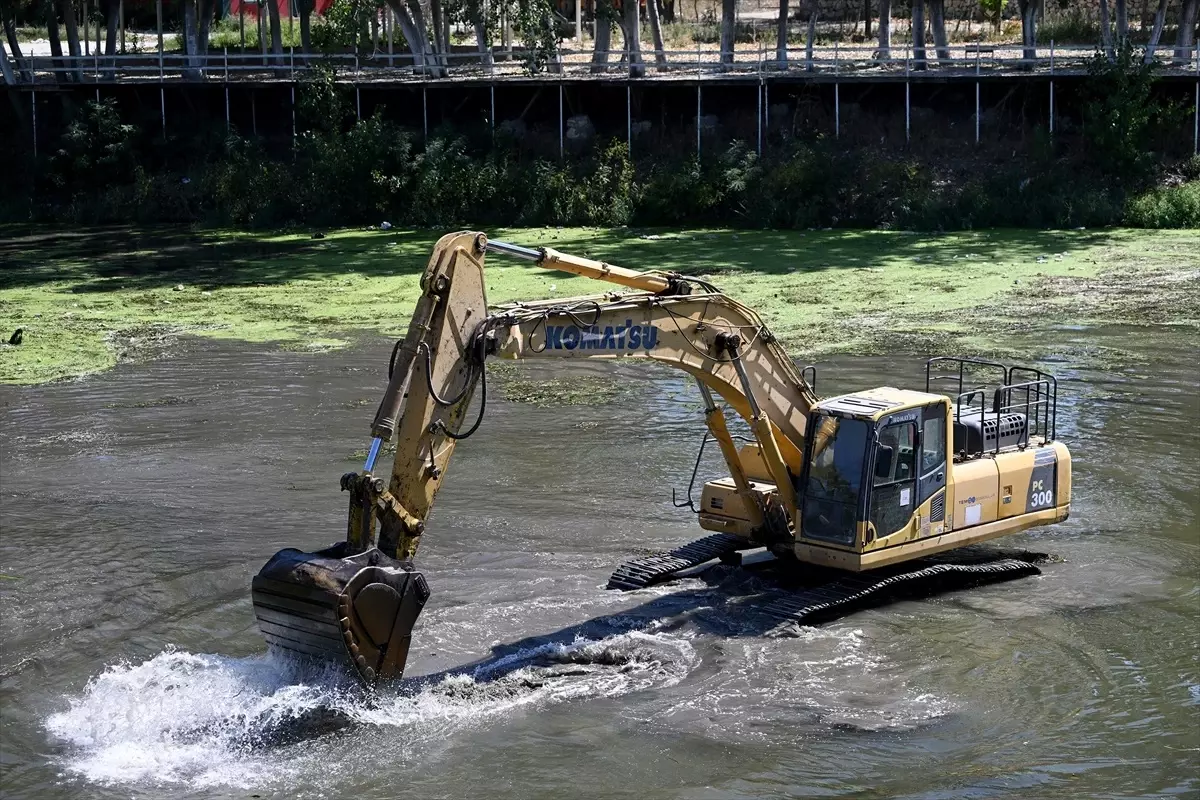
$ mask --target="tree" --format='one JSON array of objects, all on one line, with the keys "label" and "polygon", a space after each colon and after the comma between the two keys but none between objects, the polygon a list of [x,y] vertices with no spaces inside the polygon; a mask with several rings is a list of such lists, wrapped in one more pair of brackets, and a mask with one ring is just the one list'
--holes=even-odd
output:
[{"label": "tree", "polygon": [[32,72],[26,69],[16,30],[15,18],[7,7],[0,7],[0,15],[2,15],[2,23],[7,41],[17,68],[25,82],[32,82],[33,78]]},{"label": "tree", "polygon": [[300,30],[302,51],[306,54],[312,52],[311,31],[311,15],[313,8],[313,4],[312,0],[298,0]]},{"label": "tree", "polygon": [[1158,0],[1152,31],[1147,45],[1144,57],[1144,63],[1150,64],[1155,59],[1155,53],[1160,41],[1165,21],[1167,6],[1167,0]]},{"label": "tree", "polygon": [[[640,24],[639,4],[638,0],[622,0],[623,6],[623,17],[622,28],[625,49],[627,54],[630,77],[645,77],[645,68],[641,53],[639,24]],[[651,4],[655,0],[648,0]]]},{"label": "tree", "polygon": [[199,70],[202,64],[202,56],[207,54],[209,34],[213,9],[211,0],[183,0],[184,44],[185,53],[188,57],[189,76],[197,80],[202,74]]},{"label": "tree", "polygon": [[1177,60],[1187,64],[1194,56],[1193,50],[1195,42],[1198,8],[1200,0],[1183,0],[1180,11],[1180,19],[1179,28],[1176,40],[1176,49],[1175,56]]},{"label": "tree", "polygon": [[270,29],[271,48],[276,58],[276,63],[282,66],[283,62],[282,33],[278,0],[267,0],[266,4],[268,8]]},{"label": "tree", "polygon": [[62,57],[63,57],[57,13],[53,3],[46,1],[44,9],[49,42],[55,70],[55,76],[58,81],[64,80],[65,76],[59,72],[63,67]]},{"label": "tree", "polygon": [[1108,0],[1099,0],[1099,10],[1101,37],[1103,52],[1111,62],[1115,57]]},{"label": "tree", "polygon": [[813,60],[813,53],[817,30],[816,30],[819,8],[819,0],[808,0],[808,14],[805,49],[806,67],[806,71],[813,71],[814,67]]},{"label": "tree", "polygon": [[929,0],[930,21],[935,45],[937,58],[941,61],[950,61],[950,54],[945,23],[945,0]]},{"label": "tree", "polygon": [[[77,21],[72,0],[61,0],[61,9],[67,36],[69,55],[74,59],[82,57],[82,52]],[[82,72],[78,61],[73,59],[74,68],[70,74],[76,82],[82,82]]]},{"label": "tree", "polygon": [[612,22],[615,12],[610,0],[602,0],[594,5],[595,25],[594,47],[590,71],[594,73],[602,73],[607,72],[607,61],[611,44]]},{"label": "tree", "polygon": [[[1022,20],[1023,69],[1032,70],[1037,57],[1036,38],[1036,27],[1039,5],[1038,0],[1017,0]],[[1102,6],[1107,0],[1100,0]]]},{"label": "tree", "polygon": [[878,47],[876,57],[882,60],[888,60],[891,56],[890,48],[891,28],[891,0],[879,0]]},{"label": "tree", "polygon": [[737,0],[722,0],[722,15],[720,35],[720,63],[727,65],[732,65],[735,59],[736,20]]},{"label": "tree", "polygon": [[918,70],[925,70],[926,64],[924,0],[912,0],[911,29],[912,33],[914,68]]},{"label": "tree", "polygon": [[779,0],[779,10],[777,26],[776,61],[776,66],[780,69],[786,69],[787,61],[788,27],[788,0]]},{"label": "tree", "polygon": [[[660,21],[660,11],[658,5],[659,0],[647,0],[647,9],[654,46],[655,62],[658,69],[666,66],[665,48]],[[583,0],[575,0],[579,3]]]}]

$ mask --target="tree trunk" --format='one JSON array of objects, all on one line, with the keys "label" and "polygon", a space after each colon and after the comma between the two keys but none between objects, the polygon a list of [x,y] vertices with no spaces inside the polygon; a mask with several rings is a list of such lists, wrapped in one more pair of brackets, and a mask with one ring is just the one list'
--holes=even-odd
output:
[{"label": "tree trunk", "polygon": [[599,9],[599,4],[597,4],[597,12],[593,54],[590,71],[594,73],[607,73],[608,52],[611,47],[611,38],[612,28],[611,21]]},{"label": "tree trunk", "polygon": [[661,27],[660,12],[658,6],[659,0],[647,0],[647,10],[653,39],[655,60],[656,66],[661,69],[666,66],[665,47]]},{"label": "tree trunk", "polygon": [[1128,13],[1126,0],[1115,0],[1116,29],[1118,45],[1124,45],[1128,39]]},{"label": "tree trunk", "polygon": [[1108,0],[1099,0],[1099,9],[1101,36],[1103,50],[1106,56],[1110,61],[1114,60],[1114,53],[1111,24]]},{"label": "tree trunk", "polygon": [[82,79],[80,62],[74,60],[82,57],[82,52],[77,21],[73,4],[73,0],[62,0],[61,4],[64,26],[66,30],[69,55],[73,58],[74,68],[70,74],[73,80],[79,83]]},{"label": "tree trunk", "polygon": [[[0,39],[0,75],[2,75],[5,85],[10,86],[14,86],[18,83],[8,59],[5,43]],[[15,93],[11,92],[5,92],[11,97],[15,99]],[[18,105],[14,102],[14,109]]]},{"label": "tree trunk", "polygon": [[891,20],[891,0],[879,0],[878,46],[877,57],[882,60],[887,60],[891,58],[890,48],[891,30],[890,24]]},{"label": "tree trunk", "polygon": [[278,0],[267,0],[266,4],[268,8],[270,31],[271,49],[276,58],[275,59],[276,64],[283,66],[283,58],[282,35],[280,15]]},{"label": "tree trunk", "polygon": [[779,0],[779,10],[777,28],[776,61],[776,67],[779,69],[786,69],[787,65],[788,23],[788,0]]},{"label": "tree trunk", "polygon": [[16,32],[15,20],[12,18],[4,18],[3,23],[4,31],[18,71],[22,73],[22,79],[26,82],[32,82],[33,78],[32,72],[27,69],[24,63],[24,59]]},{"label": "tree trunk", "polygon": [[628,56],[629,76],[635,78],[645,76],[645,66],[641,55],[640,38],[640,12],[638,0],[624,0],[622,30],[625,42],[625,49]]},{"label": "tree trunk", "polygon": [[864,33],[864,40],[869,40],[871,36],[872,6],[871,0],[864,0],[863,5]]},{"label": "tree trunk", "polygon": [[187,62],[189,69],[189,77],[199,77],[195,70],[198,65],[196,57],[198,53],[198,30],[196,5],[198,0],[183,0],[184,49],[187,56]]},{"label": "tree trunk", "polygon": [[924,0],[912,0],[911,13],[911,30],[913,49],[913,66],[915,70],[924,70],[926,66],[925,25]]},{"label": "tree trunk", "polygon": [[1195,41],[1198,5],[1200,7],[1200,0],[1183,0],[1180,13],[1180,25],[1176,40],[1176,50],[1175,55],[1176,59],[1184,64],[1190,63],[1195,57],[1193,50]]},{"label": "tree trunk", "polygon": [[734,63],[735,57],[736,27],[736,8],[737,0],[722,0],[722,16],[720,36],[720,63],[728,65]]},{"label": "tree trunk", "polygon": [[[1022,23],[1023,63],[1020,67],[1025,70],[1033,70],[1036,58],[1036,26],[1038,7],[1037,0],[1021,0],[1020,7]],[[1102,4],[1106,1],[1100,0]]]},{"label": "tree trunk", "polygon": [[207,56],[209,47],[209,38],[214,9],[214,5],[213,0],[197,0],[198,6],[199,29],[198,34],[198,55]]},{"label": "tree trunk", "polygon": [[63,54],[61,44],[57,14],[53,4],[46,4],[46,21],[49,41],[55,72],[55,80],[60,83],[67,80],[68,76],[58,71],[64,67],[62,60]]},{"label": "tree trunk", "polygon": [[313,8],[313,4],[312,0],[299,0],[300,31],[302,50],[305,54],[312,53],[311,34],[311,15]]},{"label": "tree trunk", "polygon": [[486,71],[490,72],[493,68],[494,62],[491,43],[488,38],[486,20],[479,20],[474,23],[477,45],[480,56],[480,62]]},{"label": "tree trunk", "polygon": [[1167,7],[1167,0],[1159,0],[1156,11],[1152,31],[1146,49],[1144,61],[1148,64],[1154,60],[1155,56],[1155,52],[1159,44],[1164,26]]},{"label": "tree trunk", "polygon": [[[413,68],[415,73],[426,75],[431,66],[427,58],[428,44],[425,40],[424,29],[413,17],[409,8],[405,6],[401,0],[389,0],[389,5],[395,16],[413,59]],[[417,4],[417,11],[421,9]]]},{"label": "tree trunk", "polygon": [[810,72],[814,70],[813,52],[817,31],[816,27],[818,18],[819,8],[819,0],[808,0],[808,18],[807,22],[805,56],[806,62],[806,70]]},{"label": "tree trunk", "polygon": [[941,61],[950,61],[950,54],[945,23],[945,0],[929,0],[930,20],[936,51],[937,58]]}]

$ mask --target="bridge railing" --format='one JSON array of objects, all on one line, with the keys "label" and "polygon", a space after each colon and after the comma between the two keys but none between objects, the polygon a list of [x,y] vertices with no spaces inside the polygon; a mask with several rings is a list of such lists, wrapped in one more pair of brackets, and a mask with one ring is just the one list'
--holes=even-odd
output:
[{"label": "bridge railing", "polygon": [[[774,47],[740,48],[725,60],[717,47],[665,51],[660,61],[653,49],[642,49],[640,67],[631,70],[625,51],[611,50],[599,61],[592,50],[562,50],[559,58],[539,66],[537,75],[544,79],[706,79],[808,75],[818,80],[890,77],[916,77],[920,75],[1079,74],[1098,51],[1094,46],[1056,46],[1053,42],[1027,50],[1019,44],[956,43],[940,50],[932,45],[919,50],[906,43],[884,51],[874,45],[843,45],[787,48],[786,59],[780,59]],[[9,53],[5,79],[14,83],[219,82],[262,82],[298,80],[318,64],[334,68],[340,81],[357,83],[527,79],[533,74],[522,50],[496,49],[489,55],[462,51],[416,58],[408,53],[375,53],[369,56],[308,54],[289,50],[280,54],[256,52],[220,52],[193,56],[176,52],[76,56],[33,56],[15,60]],[[1162,46],[1151,55],[1167,72],[1200,75],[1200,42],[1187,59],[1177,58],[1174,47]]]}]

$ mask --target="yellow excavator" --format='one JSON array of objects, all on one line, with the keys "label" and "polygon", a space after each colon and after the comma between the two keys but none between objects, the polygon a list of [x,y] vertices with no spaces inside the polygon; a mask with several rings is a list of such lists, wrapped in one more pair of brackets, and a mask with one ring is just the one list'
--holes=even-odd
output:
[{"label": "yellow excavator", "polygon": [[[1038,571],[1029,560],[997,552],[961,557],[976,543],[1068,518],[1071,490],[1071,455],[1055,437],[1057,390],[1055,378],[1041,370],[974,359],[941,356],[927,362],[925,391],[881,387],[821,400],[815,394],[815,368],[798,369],[757,314],[702,279],[670,272],[639,272],[545,248],[534,249],[489,239],[481,232],[458,232],[439,239],[421,281],[422,290],[406,336],[392,350],[387,388],[371,426],[372,441],[362,472],[344,474],[340,487],[350,495],[346,539],[315,553],[286,548],[275,555],[252,581],[255,617],[270,646],[317,659],[344,662],[367,684],[401,678],[415,622],[430,594],[426,579],[412,564],[455,446],[476,431],[487,413],[486,359],[643,358],[679,368],[695,378],[705,405],[706,441],[716,440],[730,475],[705,483],[697,510],[700,527],[714,533],[673,551],[641,557],[616,568],[608,587],[635,590],[718,558],[738,564],[743,551],[762,547],[810,578],[805,588],[767,605],[769,614],[798,621],[904,582],[926,581],[948,572],[1006,577]],[[578,298],[486,305],[484,261],[489,252],[529,260],[542,267],[616,284],[622,289]],[[753,440],[739,447],[719,402],[745,420]],[[384,444],[396,442],[390,475],[376,476],[376,462]]]}]

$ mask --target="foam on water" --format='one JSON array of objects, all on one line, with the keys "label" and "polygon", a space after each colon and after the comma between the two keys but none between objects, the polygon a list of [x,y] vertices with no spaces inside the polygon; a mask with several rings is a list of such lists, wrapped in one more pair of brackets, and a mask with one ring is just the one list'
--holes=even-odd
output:
[{"label": "foam on water", "polygon": [[652,633],[628,632],[597,640],[581,638],[569,643],[546,642],[461,670],[405,681],[395,688],[370,694],[333,672],[316,673],[286,659],[270,655],[240,659],[167,650],[140,664],[118,664],[93,678],[78,697],[68,698],[69,708],[46,719],[46,729],[63,747],[61,762],[68,771],[94,782],[109,784],[185,784],[192,787],[225,786],[244,788],[314,782],[330,767],[303,743],[337,731],[367,724],[392,729],[396,747],[407,749],[521,707],[589,697],[610,696],[679,682],[699,660],[687,640]]}]

